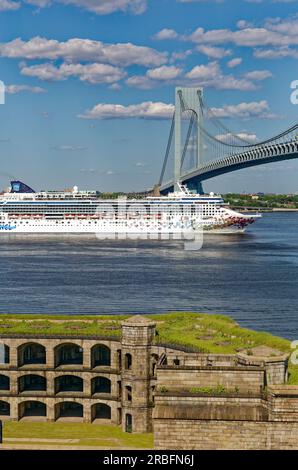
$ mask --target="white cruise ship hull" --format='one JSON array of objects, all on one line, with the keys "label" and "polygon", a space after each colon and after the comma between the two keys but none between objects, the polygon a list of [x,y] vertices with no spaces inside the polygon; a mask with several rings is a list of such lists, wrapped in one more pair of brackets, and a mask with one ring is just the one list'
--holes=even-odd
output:
[{"label": "white cruise ship hull", "polygon": [[246,227],[241,225],[225,223],[220,224],[212,222],[203,221],[199,224],[197,220],[194,228],[189,224],[176,227],[166,224],[147,224],[146,222],[140,223],[135,222],[131,223],[104,223],[100,221],[94,221],[90,220],[82,221],[72,220],[74,221],[63,220],[59,221],[37,220],[23,220],[11,221],[0,224],[0,236],[3,234],[36,234],[40,233],[51,234],[79,234],[86,233],[100,235],[113,238],[116,234],[147,235],[174,235],[172,236],[184,235],[188,237],[192,234],[203,232],[210,234],[220,234],[243,233]]},{"label": "white cruise ship hull", "polygon": [[191,194],[186,187],[180,185],[181,191],[170,194],[166,196],[148,197],[141,199],[131,199],[121,198],[108,200],[97,197],[95,193],[79,192],[76,186],[73,192],[44,192],[36,193],[22,182],[11,182],[11,191],[0,196],[0,234],[54,234],[93,234],[103,238],[124,238],[125,234],[145,238],[178,238],[190,239],[203,232],[218,234],[243,233],[246,227],[252,223],[258,215],[245,215],[229,209],[220,196],[212,194],[208,195]]}]

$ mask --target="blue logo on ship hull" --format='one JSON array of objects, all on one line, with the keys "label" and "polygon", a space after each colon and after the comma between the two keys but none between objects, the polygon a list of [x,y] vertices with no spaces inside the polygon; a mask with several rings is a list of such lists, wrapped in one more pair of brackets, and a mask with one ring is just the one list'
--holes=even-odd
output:
[{"label": "blue logo on ship hull", "polygon": [[9,231],[16,229],[16,226],[13,226],[9,224],[0,224],[0,230]]}]

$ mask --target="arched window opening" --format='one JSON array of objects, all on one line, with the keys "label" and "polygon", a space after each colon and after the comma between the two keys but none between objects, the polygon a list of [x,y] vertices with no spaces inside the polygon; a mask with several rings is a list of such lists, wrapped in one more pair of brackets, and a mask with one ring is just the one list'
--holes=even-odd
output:
[{"label": "arched window opening", "polygon": [[9,416],[10,414],[10,404],[7,402],[0,400],[0,416]]},{"label": "arched window opening", "polygon": [[8,364],[10,361],[10,354],[9,347],[3,343],[0,343],[0,364]]},{"label": "arched window opening", "polygon": [[127,386],[125,387],[126,395],[126,400],[130,402],[132,402],[132,388],[131,386]]},{"label": "arched window opening", "polygon": [[83,365],[83,349],[76,344],[68,343],[69,344],[64,344],[56,347],[55,354],[55,365],[56,367],[64,365]]},{"label": "arched window opening", "polygon": [[71,418],[75,417],[75,418],[79,417],[79,418],[83,417],[83,407],[84,406],[79,403],[73,402],[63,402],[56,405],[58,409],[57,416],[57,418]]},{"label": "arched window opening", "polygon": [[125,429],[127,433],[131,433],[132,432],[132,428],[133,424],[132,415],[130,414],[126,414],[125,421]]},{"label": "arched window opening", "polygon": [[0,374],[0,390],[9,390],[10,388],[10,378],[8,376]]},{"label": "arched window opening", "polygon": [[111,392],[111,382],[108,378],[104,377],[94,377],[96,378],[92,379],[92,392],[93,394],[100,393],[110,394]]},{"label": "arched window opening", "polygon": [[34,364],[46,364],[46,351],[45,347],[37,343],[28,343],[30,344],[25,344],[20,346],[18,349],[18,362],[19,366],[29,365]]},{"label": "arched window opening", "polygon": [[60,376],[55,379],[55,391],[56,393],[63,392],[83,392],[83,379],[77,376],[71,375],[62,375],[64,376]]},{"label": "arched window opening", "polygon": [[99,366],[110,366],[111,364],[111,353],[110,348],[105,345],[96,345],[92,347],[91,353],[92,357],[91,358],[92,368]]},{"label": "arched window opening", "polygon": [[93,421],[95,419],[105,419],[110,420],[111,418],[111,407],[107,405],[102,403],[100,403],[93,405],[92,410]]},{"label": "arched window opening", "polygon": [[28,391],[46,391],[46,379],[42,376],[31,374],[30,375],[26,375],[19,378],[18,381],[19,387],[19,391],[20,393]]},{"label": "arched window opening", "polygon": [[130,353],[126,353],[125,356],[125,369],[127,370],[131,370],[132,366],[132,355]]},{"label": "arched window opening", "polygon": [[45,417],[46,415],[46,406],[44,403],[37,401],[28,401],[21,403],[19,406],[19,417],[20,419],[24,417]]}]

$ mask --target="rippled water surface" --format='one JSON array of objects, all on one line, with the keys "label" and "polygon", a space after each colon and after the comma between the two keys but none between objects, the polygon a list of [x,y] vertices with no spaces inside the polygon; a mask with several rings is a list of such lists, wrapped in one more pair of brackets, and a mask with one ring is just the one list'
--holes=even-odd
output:
[{"label": "rippled water surface", "polygon": [[0,233],[0,313],[54,313],[81,314],[112,313],[154,313],[172,310],[224,313],[231,316],[244,326],[267,331],[290,338],[298,339],[298,213],[269,213],[253,225],[245,235],[205,236],[203,249],[196,251],[184,251],[182,242],[164,241],[100,241],[90,236],[8,236]]}]

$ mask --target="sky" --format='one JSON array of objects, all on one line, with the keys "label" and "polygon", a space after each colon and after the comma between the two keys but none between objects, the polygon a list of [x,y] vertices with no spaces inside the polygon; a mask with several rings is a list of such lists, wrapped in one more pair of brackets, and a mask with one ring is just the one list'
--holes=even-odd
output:
[{"label": "sky", "polygon": [[[6,86],[5,103],[0,105],[0,188],[7,187],[11,178],[20,179],[36,189],[60,189],[77,185],[82,189],[96,189],[102,191],[136,191],[148,189],[158,181],[170,129],[176,86],[203,87],[205,101],[210,108],[214,108],[228,128],[250,140],[271,137],[296,123],[298,106],[290,102],[290,83],[298,79],[298,1],[283,0],[27,0],[0,0],[0,79]],[[220,192],[265,192],[286,193],[298,191],[298,160],[289,160],[238,171],[209,180],[204,186],[206,190]]]}]

